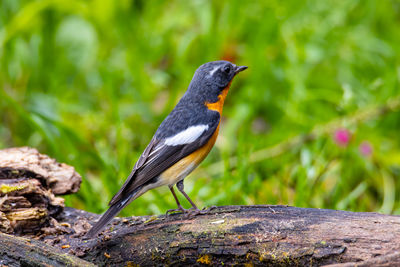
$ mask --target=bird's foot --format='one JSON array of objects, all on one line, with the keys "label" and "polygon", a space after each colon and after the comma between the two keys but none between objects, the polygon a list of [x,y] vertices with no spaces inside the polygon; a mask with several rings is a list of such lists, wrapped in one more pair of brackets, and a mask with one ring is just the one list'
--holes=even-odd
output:
[{"label": "bird's foot", "polygon": [[209,207],[205,207],[201,210],[206,211],[210,211],[217,208],[218,207],[213,205]]},{"label": "bird's foot", "polygon": [[186,210],[185,209],[185,214],[187,219],[190,219],[196,216],[196,215],[208,213],[206,212],[208,211],[203,209],[201,210],[196,207],[192,207],[190,208]]},{"label": "bird's foot", "polygon": [[185,213],[186,211],[187,210],[181,207],[176,208],[178,209],[171,209],[167,210],[166,215],[167,216],[178,213]]},{"label": "bird's foot", "polygon": [[209,210],[210,209],[204,208],[201,210],[196,207],[192,207],[188,209],[184,209],[183,207],[179,207],[176,209],[171,209],[166,212],[166,215],[179,214],[186,214],[184,215],[188,218],[191,218],[197,215],[202,214],[206,214]]},{"label": "bird's foot", "polygon": [[202,209],[201,210],[196,207],[192,207],[190,208],[185,210],[185,212],[189,218],[193,217],[197,215],[202,215],[207,214],[212,210],[218,207],[214,206],[210,206],[212,207],[205,207]]}]

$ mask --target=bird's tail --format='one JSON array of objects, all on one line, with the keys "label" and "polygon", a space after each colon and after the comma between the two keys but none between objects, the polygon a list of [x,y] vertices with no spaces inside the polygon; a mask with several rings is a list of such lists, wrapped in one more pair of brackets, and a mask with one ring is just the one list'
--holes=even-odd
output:
[{"label": "bird's tail", "polygon": [[100,232],[103,228],[105,226],[118,214],[121,210],[133,200],[135,195],[137,191],[132,193],[129,196],[124,198],[110,206],[108,210],[104,213],[96,224],[86,233],[85,237],[88,238],[92,238]]}]

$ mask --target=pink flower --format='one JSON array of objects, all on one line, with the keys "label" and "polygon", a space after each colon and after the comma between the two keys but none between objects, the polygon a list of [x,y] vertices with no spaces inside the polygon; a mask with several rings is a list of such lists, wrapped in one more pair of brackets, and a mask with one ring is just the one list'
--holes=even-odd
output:
[{"label": "pink flower", "polygon": [[346,147],[348,144],[350,140],[351,136],[350,132],[346,129],[339,129],[335,131],[334,136],[334,140],[337,145],[342,147]]},{"label": "pink flower", "polygon": [[371,143],[367,141],[364,141],[360,144],[359,149],[360,153],[364,156],[367,157],[371,155],[373,151],[373,149]]}]

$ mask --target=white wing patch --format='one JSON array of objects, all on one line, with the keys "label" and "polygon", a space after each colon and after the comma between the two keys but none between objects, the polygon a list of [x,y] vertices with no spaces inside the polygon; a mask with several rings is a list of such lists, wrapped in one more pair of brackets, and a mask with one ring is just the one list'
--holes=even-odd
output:
[{"label": "white wing patch", "polygon": [[197,139],[202,135],[204,131],[208,130],[209,126],[207,125],[199,125],[195,126],[192,126],[178,133],[177,134],[166,139],[164,144],[166,145],[173,146],[186,144],[194,142]]}]

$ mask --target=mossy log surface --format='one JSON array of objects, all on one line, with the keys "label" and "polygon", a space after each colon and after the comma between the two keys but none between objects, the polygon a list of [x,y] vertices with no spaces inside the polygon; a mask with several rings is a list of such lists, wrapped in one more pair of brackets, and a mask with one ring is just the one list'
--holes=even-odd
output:
[{"label": "mossy log surface", "polygon": [[102,266],[116,265],[121,266],[161,266],[170,265],[177,266],[198,265],[227,266],[239,264],[294,266],[319,266],[329,264],[348,263],[344,266],[360,266],[361,262],[365,266],[389,266],[394,263],[400,263],[400,217],[373,213],[360,213],[341,211],[280,206],[225,206],[211,209],[208,213],[191,217],[181,214],[124,218],[116,218],[108,228],[95,239],[86,240],[82,237],[89,227],[89,222],[94,223],[99,216],[67,207],[59,220],[64,225],[71,225],[69,233],[66,229],[61,235],[42,235],[40,239],[65,253],[69,253],[94,264]]},{"label": "mossy log surface", "polygon": [[0,233],[0,266],[9,266],[7,267],[16,266],[74,266],[91,267],[96,265],[69,254],[64,253],[56,247],[53,247],[32,238],[26,238]]},{"label": "mossy log surface", "polygon": [[226,206],[212,209],[206,214],[189,217],[181,214],[124,218],[116,218],[108,228],[96,238],[87,240],[82,237],[91,225],[100,216],[68,207],[61,213],[56,226],[52,231],[46,231],[36,235],[17,237],[0,233],[0,264],[11,266],[89,266],[93,264],[100,266],[185,266],[189,265],[200,266],[226,266],[251,264],[248,266],[319,266],[329,264],[337,266],[398,266],[400,262],[400,217],[373,213],[357,213],[341,211],[299,208],[283,206]]},{"label": "mossy log surface", "polygon": [[63,203],[55,194],[75,193],[79,188],[80,177],[72,167],[59,163],[29,148],[16,148],[0,151],[0,231],[18,234],[18,237],[0,232],[0,266],[7,266],[208,266],[317,266],[333,264],[332,266],[400,266],[400,216],[385,215],[374,213],[360,213],[341,211],[280,206],[229,206],[212,208],[196,216],[181,214],[117,218],[95,239],[84,239],[84,235],[100,216],[71,208],[63,209]]}]

